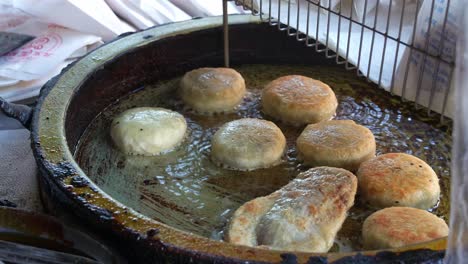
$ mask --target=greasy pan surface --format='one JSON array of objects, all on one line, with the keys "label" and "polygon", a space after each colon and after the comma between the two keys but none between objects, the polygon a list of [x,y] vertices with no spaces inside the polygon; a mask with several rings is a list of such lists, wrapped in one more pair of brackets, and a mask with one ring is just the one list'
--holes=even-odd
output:
[{"label": "greasy pan surface", "polygon": [[[76,157],[81,167],[92,181],[117,200],[149,217],[179,229],[215,239],[221,239],[233,212],[244,203],[259,196],[268,195],[285,185],[299,173],[308,169],[297,160],[296,140],[304,127],[295,127],[277,122],[287,139],[288,150],[281,164],[270,168],[245,172],[223,169],[210,160],[210,141],[215,131],[224,123],[244,117],[272,119],[261,112],[260,91],[271,80],[291,73],[305,75],[321,80],[331,85],[340,103],[335,119],[351,119],[370,128],[376,137],[378,154],[393,152],[405,152],[413,154],[427,161],[441,178],[442,191],[441,202],[433,211],[444,219],[448,213],[448,192],[451,136],[438,128],[430,125],[420,117],[409,114],[412,106],[391,98],[389,94],[355,77],[354,72],[347,72],[338,67],[324,66],[251,65],[235,67],[245,78],[249,92],[243,103],[235,113],[212,116],[201,116],[186,109],[176,93],[180,78],[148,85],[139,91],[121,99],[98,115],[82,137]],[[112,118],[121,112],[135,106],[163,107],[181,112],[188,120],[189,134],[181,146],[167,154],[153,157],[127,156],[114,146],[109,136]],[[368,215],[375,211],[360,202],[359,196],[331,251],[343,252],[361,250],[360,240],[361,224]]]},{"label": "greasy pan surface", "polygon": [[[32,128],[33,148],[42,174],[41,181],[44,193],[58,205],[69,209],[97,230],[111,237],[126,255],[137,261],[168,261],[185,263],[190,260],[202,262],[239,262],[245,260],[276,262],[283,260],[304,262],[311,261],[332,261],[349,256],[362,261],[378,261],[398,258],[407,260],[440,259],[443,254],[439,251],[445,247],[445,239],[394,251],[410,251],[406,253],[374,252],[364,252],[365,256],[348,253],[334,253],[317,257],[312,254],[298,253],[292,254],[237,246],[212,240],[175,229],[142,215],[125,205],[126,201],[113,199],[92,182],[78,166],[73,157],[80,139],[93,119],[115,102],[135,89],[148,87],[152,84],[179,76],[188,70],[207,65],[216,66],[222,63],[221,18],[208,18],[174,24],[151,29],[119,39],[91,53],[68,69],[60,76],[50,81],[43,90],[33,117]],[[232,60],[234,65],[259,63],[266,64],[286,64],[330,65],[332,61],[326,61],[321,54],[317,54],[265,24],[249,23],[252,18],[248,16],[233,16],[231,31]],[[420,119],[419,114],[414,112],[407,116],[402,113],[396,115]],[[439,128],[427,125],[443,134],[447,127]],[[432,120],[426,120],[429,125]]]}]

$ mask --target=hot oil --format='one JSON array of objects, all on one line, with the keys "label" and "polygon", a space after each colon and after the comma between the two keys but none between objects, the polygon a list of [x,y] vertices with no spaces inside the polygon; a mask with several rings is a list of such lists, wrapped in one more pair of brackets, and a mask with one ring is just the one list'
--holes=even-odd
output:
[{"label": "hot oil", "polygon": [[[199,115],[185,108],[176,94],[179,78],[150,85],[120,100],[96,117],[82,137],[76,156],[82,168],[93,181],[115,199],[147,216],[179,229],[215,239],[222,239],[223,233],[232,214],[243,203],[259,196],[267,195],[285,185],[300,172],[307,169],[298,162],[295,142],[303,127],[293,127],[275,121],[287,138],[288,149],[281,164],[271,168],[247,172],[224,169],[217,166],[210,160],[210,140],[215,131],[226,122],[246,117],[270,119],[261,113],[260,92],[263,86],[273,79],[290,74],[299,74],[321,80],[330,85],[335,92],[339,102],[336,119],[351,119],[371,129],[375,136],[377,144],[377,154],[392,152],[403,152],[412,154],[428,162],[439,176],[442,192],[439,205],[431,210],[448,222],[449,201],[450,156],[452,139],[450,125],[440,126],[437,116],[427,117],[422,111],[416,111],[411,103],[403,103],[397,98],[348,72],[336,67],[268,65],[247,65],[235,68],[245,77],[248,93],[242,105],[233,113],[210,116]],[[186,140],[175,150],[160,156],[149,157],[124,155],[113,146],[109,134],[110,124],[114,116],[127,109],[139,106],[154,106],[163,107],[177,111],[185,116],[189,129]],[[360,238],[362,223],[366,217],[374,211],[363,204],[356,196],[356,202],[342,228],[331,251],[349,251],[361,249]]]}]

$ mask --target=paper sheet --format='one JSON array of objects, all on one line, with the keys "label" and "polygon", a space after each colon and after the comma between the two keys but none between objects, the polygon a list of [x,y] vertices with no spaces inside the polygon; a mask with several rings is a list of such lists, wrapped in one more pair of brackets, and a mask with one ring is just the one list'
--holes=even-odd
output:
[{"label": "paper sheet", "polygon": [[[222,7],[222,1],[218,0],[168,0],[183,10],[188,14],[193,17],[218,16],[223,14]],[[228,2],[228,13],[231,14],[245,13],[245,11],[241,8],[237,6],[232,2]]]},{"label": "paper sheet", "polygon": [[41,78],[70,56],[84,47],[95,44],[100,41],[100,37],[86,34],[58,26],[49,24],[46,31],[30,42],[19,48],[0,57],[0,76],[12,79],[28,81]]},{"label": "paper sheet", "polygon": [[[418,49],[425,50],[430,54],[434,56],[442,56],[443,62],[435,58],[425,55],[421,52],[405,49],[402,61],[398,66],[398,70],[396,74],[396,81],[399,85],[397,87],[396,93],[400,95],[403,91],[406,71],[409,71],[406,82],[406,88],[404,97],[417,103],[435,110],[441,113],[445,103],[446,107],[445,114],[450,117],[453,117],[454,111],[454,101],[453,94],[454,90],[452,87],[453,64],[455,60],[455,53],[458,30],[458,19],[457,8],[460,3],[458,0],[444,0],[430,1],[426,0],[422,3],[416,23],[416,29],[415,33],[414,44]],[[418,92],[415,88],[417,87],[421,87]],[[448,98],[445,97],[448,91]]]},{"label": "paper sheet", "polygon": [[134,31],[134,28],[129,28],[126,24],[121,22],[120,20],[103,0],[94,0],[90,1],[76,0],[41,0],[39,5],[37,0],[12,0],[13,7],[19,9],[28,14],[47,23],[52,23],[78,31],[102,37],[106,42],[125,32]]},{"label": "paper sheet", "polygon": [[458,10],[459,14],[466,14],[459,19],[461,29],[459,35],[457,59],[455,99],[456,108],[454,122],[452,162],[451,191],[451,205],[449,233],[448,243],[444,263],[452,264],[465,263],[468,258],[468,160],[468,91],[467,87],[468,81],[468,15],[468,3],[465,1]]},{"label": "paper sheet", "polygon": [[61,70],[74,60],[67,60],[57,65],[49,72],[48,72],[43,76],[41,78],[29,81],[22,81],[16,80],[13,84],[0,87],[0,96],[1,96],[8,101],[14,102],[19,101],[37,96],[39,92],[41,87],[49,80],[61,72]]},{"label": "paper sheet", "polygon": [[155,25],[191,19],[189,15],[173,4],[168,0],[160,0],[156,1],[152,0],[106,0],[106,3],[120,16],[124,18],[134,25],[137,29],[144,29]]},{"label": "paper sheet", "polygon": [[[432,17],[433,23],[437,23],[438,27],[433,27],[429,33],[423,22],[428,23],[430,14],[426,6],[431,5],[432,0],[424,0],[420,11],[417,6],[418,1],[410,0],[390,0],[370,1],[360,0],[320,1],[320,6],[329,7],[337,13],[340,9],[342,14],[362,23],[371,28],[375,28],[378,32],[368,29],[339,16],[329,12],[324,8],[320,8],[303,0],[289,3],[285,0],[272,0],[271,8],[272,12],[271,16],[286,24],[289,16],[290,25],[320,42],[358,68],[359,72],[385,89],[410,100],[414,100],[418,82],[413,81],[419,75],[417,69],[419,64],[415,62],[416,67],[410,68],[406,87],[403,95],[403,83],[405,73],[409,49],[406,45],[397,43],[396,39],[408,44],[412,44],[413,30],[416,21],[415,43],[425,43],[425,35],[441,34],[441,25],[444,16],[437,15]],[[452,97],[445,99],[441,96],[436,94],[432,99],[431,107],[440,112],[446,99],[449,103]],[[450,36],[456,36],[456,27],[448,24],[444,38],[445,43],[454,43]],[[436,0],[436,11],[443,15],[447,9],[447,0]],[[447,70],[442,66],[438,78],[447,82],[443,84],[448,86]],[[427,92],[422,92],[418,101],[427,106],[429,101]],[[262,10],[265,16],[269,15],[270,1],[263,1]],[[449,12],[449,17],[454,18],[453,10],[458,1],[452,0]],[[427,78],[422,81],[421,87],[428,86],[433,82]],[[448,107],[445,114],[451,117],[454,110]],[[279,3],[281,5],[279,14],[278,9]],[[384,37],[385,33],[392,38]],[[426,64],[432,63],[427,59]],[[450,46],[446,44],[444,50]],[[256,7],[260,6],[257,0]],[[429,76],[434,76],[428,71]],[[431,45],[437,45],[431,41]],[[440,47],[434,47],[437,51]]]}]

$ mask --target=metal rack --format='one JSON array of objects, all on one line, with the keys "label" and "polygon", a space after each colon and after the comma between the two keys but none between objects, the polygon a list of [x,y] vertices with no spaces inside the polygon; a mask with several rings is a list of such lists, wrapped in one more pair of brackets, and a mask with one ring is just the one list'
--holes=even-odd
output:
[{"label": "metal rack", "polygon": [[[416,108],[427,108],[428,115],[439,112],[443,121],[445,115],[451,117],[453,112],[452,95],[452,73],[454,68],[456,35],[457,30],[455,0],[282,0],[236,0],[235,3],[281,31],[301,42],[330,59],[334,59],[337,64],[343,64],[347,70],[355,70],[358,75],[366,78],[392,93],[401,96],[402,100],[409,100],[414,102]],[[225,37],[227,46],[227,16],[225,16]],[[226,47],[226,65],[229,64],[228,47]]]}]

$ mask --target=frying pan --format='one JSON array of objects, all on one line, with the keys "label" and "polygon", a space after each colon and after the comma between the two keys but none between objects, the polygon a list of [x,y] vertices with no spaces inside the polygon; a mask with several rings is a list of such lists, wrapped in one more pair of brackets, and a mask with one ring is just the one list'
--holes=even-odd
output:
[{"label": "frying pan", "polygon": [[[280,263],[344,263],[348,262],[377,263],[397,261],[416,262],[438,262],[443,258],[446,238],[401,248],[388,250],[319,254],[277,251],[235,245],[211,239],[175,228],[150,218],[121,203],[106,193],[86,175],[73,156],[82,136],[91,122],[103,111],[121,98],[148,84],[173,78],[197,67],[209,66],[221,66],[223,60],[222,21],[218,16],[193,20],[165,25],[122,36],[96,50],[64,69],[61,74],[49,81],[42,89],[35,108],[31,110],[26,107],[0,101],[0,107],[9,115],[18,119],[31,130],[31,145],[38,165],[41,194],[49,210],[70,212],[93,231],[107,237],[120,252],[133,262],[178,263]],[[267,64],[304,64],[324,67],[333,63],[295,41],[251,16],[237,15],[230,17],[231,53],[231,65],[262,63]]]}]

